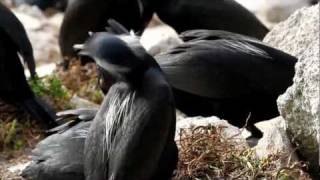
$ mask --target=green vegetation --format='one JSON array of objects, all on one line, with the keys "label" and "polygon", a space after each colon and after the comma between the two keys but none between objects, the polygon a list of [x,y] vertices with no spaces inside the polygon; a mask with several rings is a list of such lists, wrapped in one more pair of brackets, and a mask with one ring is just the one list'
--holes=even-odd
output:
[{"label": "green vegetation", "polygon": [[[1,104],[0,115],[0,152],[2,152],[7,156],[17,153],[27,147],[32,147],[40,140],[43,135],[43,129],[39,126],[35,120],[32,120],[28,114],[17,108],[10,105],[5,104]],[[54,107],[56,111],[72,108],[70,104],[70,100],[71,96],[67,89],[63,86],[61,81],[57,77],[52,75],[41,78],[35,78],[29,81],[30,86],[35,94],[37,96],[43,99],[49,104]]]},{"label": "green vegetation", "polygon": [[71,108],[71,106],[69,103],[71,98],[71,94],[68,91],[62,84],[62,83],[58,77],[57,77],[53,75],[49,76],[46,76],[41,78],[37,77],[33,79],[29,80],[30,87],[31,87],[36,96],[43,98],[45,100],[57,110],[63,110]]},{"label": "green vegetation", "polygon": [[20,153],[20,151],[27,147],[33,147],[43,136],[43,132],[37,123],[31,120],[27,115],[23,113],[25,115],[21,116],[14,116],[14,115],[4,120],[0,118],[0,152],[3,152],[1,156],[9,157]]},{"label": "green vegetation", "polygon": [[57,77],[53,76],[47,76],[43,78],[35,77],[37,78],[33,79],[29,80],[29,83],[32,89],[37,96],[44,96],[48,94],[52,96],[53,97],[61,98],[65,98],[67,96],[67,92],[66,91],[63,87],[61,82]]}]

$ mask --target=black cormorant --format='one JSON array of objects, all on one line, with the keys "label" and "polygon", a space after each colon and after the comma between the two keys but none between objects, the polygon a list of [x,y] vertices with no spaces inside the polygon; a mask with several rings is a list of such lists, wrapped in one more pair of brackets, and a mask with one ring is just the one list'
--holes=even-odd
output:
[{"label": "black cormorant", "polygon": [[[172,87],[177,107],[189,115],[200,115],[204,116],[217,115],[240,127],[246,124],[247,117],[250,115],[247,124],[255,137],[261,137],[261,132],[252,125],[259,120],[265,120],[278,115],[276,104],[276,99],[279,94],[283,93],[292,82],[294,71],[295,58],[280,51],[270,47],[255,39],[241,35],[223,31],[194,30],[182,33],[181,37],[186,43],[156,57],[160,65]],[[120,38],[126,42],[136,55],[140,57],[149,56],[135,38],[123,34]],[[74,116],[89,120],[93,119],[96,112],[95,110],[85,111],[75,111],[61,113],[66,119]],[[36,169],[55,169],[54,166],[50,166],[39,158],[38,165],[31,164],[36,171],[28,171],[31,172],[43,172]],[[118,63],[131,66],[131,64],[118,60],[116,54],[107,53],[110,58],[107,62]],[[63,165],[63,157],[71,153],[65,145],[66,152],[57,150],[54,154],[61,152],[63,155],[57,155],[61,160]],[[108,73],[101,71],[105,76],[109,76],[112,72],[114,77],[122,79],[118,72],[109,70]],[[100,46],[91,46],[101,55],[105,51],[99,51],[99,47],[103,46],[102,42],[96,44]],[[41,157],[45,157],[43,156],[52,150],[48,146],[42,150]],[[82,173],[82,169],[71,165],[72,172]],[[75,143],[71,146],[77,146],[78,141],[68,141],[68,143]],[[58,174],[64,174],[61,168],[59,171],[53,171]],[[110,86],[106,85],[108,87],[101,87],[107,92]],[[82,128],[84,130],[82,135],[86,135],[86,128]],[[121,27],[113,32],[121,32]],[[95,58],[102,63],[101,57]],[[122,49],[118,46],[112,46],[116,49]],[[124,71],[125,73],[126,68],[117,68]],[[101,111],[98,117],[104,115]],[[111,90],[112,95],[116,90]],[[106,107],[107,101],[102,106]],[[128,57],[125,53],[122,57]],[[112,69],[116,67],[111,64]],[[64,127],[57,130],[66,129]],[[117,51],[110,50],[112,53]],[[143,83],[144,81],[136,81]]]},{"label": "black cormorant", "polygon": [[0,91],[0,99],[7,103],[21,107],[31,114],[36,119],[40,121],[45,125],[52,128],[55,125],[54,114],[47,105],[35,96],[29,86],[24,73],[24,69],[19,57],[21,55],[29,70],[32,78],[36,77],[35,64],[32,47],[25,30],[23,26],[13,13],[10,10],[0,3],[0,84],[1,82]]},{"label": "black cormorant", "polygon": [[[153,13],[150,8],[146,8],[147,3],[143,4],[142,0],[113,0],[115,1],[107,0],[77,0],[73,1],[70,1],[66,10],[65,14],[60,31],[59,40],[60,49],[63,56],[65,60],[72,58],[77,57],[77,53],[74,50],[72,45],[82,43],[89,37],[88,32],[92,31],[93,32],[103,31],[106,25],[109,18],[113,18],[123,24],[126,28],[135,30],[136,31],[141,31],[144,29],[151,18]],[[69,61],[64,61],[67,67],[68,62]]]},{"label": "black cormorant", "polygon": [[268,29],[248,10],[233,0],[153,0],[155,12],[157,13],[160,19],[175,29],[179,33],[189,30],[199,29],[222,30],[233,32],[261,39],[268,33]]},{"label": "black cormorant", "polygon": [[[242,35],[225,31],[215,30],[191,30],[185,32],[180,35],[184,43],[156,56],[154,56],[172,87],[176,103],[176,107],[188,116],[210,116],[214,115],[227,120],[232,124],[241,127],[247,124],[247,128],[252,132],[253,136],[259,138],[263,135],[254,125],[256,122],[269,119],[279,115],[276,100],[293,82],[294,68],[297,58],[271,47],[256,39]],[[116,29],[115,33],[120,34],[119,37],[126,41],[130,47],[140,54],[141,58],[147,54],[139,43],[133,43],[132,39],[125,28],[113,20],[109,20],[110,29]]]},{"label": "black cormorant", "polygon": [[64,11],[66,8],[69,0],[13,0],[14,4],[17,6],[21,5],[22,4],[27,4],[32,6],[36,6],[40,9],[44,11],[48,9],[52,9],[60,11]]},{"label": "black cormorant", "polygon": [[[258,138],[262,137],[262,133],[253,125],[257,122],[270,119],[279,115],[276,100],[293,82],[294,68],[297,58],[271,47],[256,39],[242,35],[225,31],[215,30],[192,30],[184,32],[180,36],[184,43],[173,48],[167,52],[157,55],[155,58],[172,87],[176,103],[176,107],[188,116],[210,116],[214,115],[227,120],[232,124],[241,127],[246,126],[252,132],[252,136]],[[129,45],[140,57],[149,56],[144,49],[126,29],[114,20],[109,20],[110,29]]]},{"label": "black cormorant", "polygon": [[102,32],[92,35],[84,45],[84,49],[79,53],[89,56],[94,59],[102,76],[102,81],[105,75],[110,75],[115,79],[115,83],[111,86],[99,110],[90,127],[88,135],[85,143],[84,156],[84,161],[85,175],[87,180],[93,179],[98,180],[110,179],[119,180],[129,179],[132,180],[161,180],[170,179],[177,162],[177,148],[174,140],[175,130],[175,107],[171,89],[159,67],[151,56],[146,55],[142,57],[119,38],[111,34]]},{"label": "black cormorant", "polygon": [[254,137],[262,137],[261,132],[254,127],[254,123],[272,118],[279,115],[276,100],[293,82],[294,68],[297,59],[281,51],[271,47],[253,38],[224,31],[204,30],[193,30],[182,33],[180,36],[185,42],[185,43],[155,57],[173,89],[175,99],[176,103],[176,107],[189,116],[194,116],[198,115],[207,116],[214,115],[227,120],[232,124],[241,127],[245,125],[247,120],[248,129],[252,131]]},{"label": "black cormorant", "polygon": [[[69,110],[57,113],[59,120],[69,122],[49,131],[54,134],[41,141],[32,152],[32,161],[23,171],[21,175],[27,180],[84,180],[83,156],[84,157],[83,151],[85,140],[91,123],[97,113],[97,109],[78,109],[74,110]],[[71,126],[72,122],[77,123]]]}]

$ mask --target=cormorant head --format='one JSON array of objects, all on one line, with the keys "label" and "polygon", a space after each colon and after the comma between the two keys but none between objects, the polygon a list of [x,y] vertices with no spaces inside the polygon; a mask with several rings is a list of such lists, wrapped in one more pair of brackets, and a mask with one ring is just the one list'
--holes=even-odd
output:
[{"label": "cormorant head", "polygon": [[143,66],[143,60],[139,59],[128,45],[123,41],[115,35],[108,33],[102,32],[92,34],[89,38],[81,48],[82,49],[79,54],[83,56],[88,56],[93,59],[94,59],[103,78],[108,78],[105,76],[111,76],[115,79],[126,79],[133,74],[131,73]]}]

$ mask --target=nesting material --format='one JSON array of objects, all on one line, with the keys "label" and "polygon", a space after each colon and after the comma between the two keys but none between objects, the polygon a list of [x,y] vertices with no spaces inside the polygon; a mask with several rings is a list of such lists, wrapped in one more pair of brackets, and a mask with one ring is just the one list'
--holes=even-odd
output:
[{"label": "nesting material", "polygon": [[175,180],[187,180],[198,179],[207,180],[219,178],[226,179],[280,179],[285,178],[292,179],[312,179],[302,170],[306,167],[303,163],[297,162],[291,162],[289,157],[287,157],[288,161],[287,165],[281,165],[280,160],[285,155],[279,154],[271,155],[260,160],[255,156],[255,152],[246,146],[238,143],[232,138],[227,138],[222,135],[223,127],[205,126],[200,126],[192,129],[183,129],[180,133],[180,138],[177,142],[179,149],[179,158],[178,169],[176,173]]}]

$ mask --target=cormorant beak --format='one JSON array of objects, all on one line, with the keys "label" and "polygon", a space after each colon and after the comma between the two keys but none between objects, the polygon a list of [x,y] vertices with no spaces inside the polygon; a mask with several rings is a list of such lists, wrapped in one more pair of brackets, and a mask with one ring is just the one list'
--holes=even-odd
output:
[{"label": "cormorant beak", "polygon": [[90,56],[89,52],[87,51],[86,50],[85,45],[83,44],[76,44],[72,47],[76,50],[74,51],[77,51],[79,56]]}]

